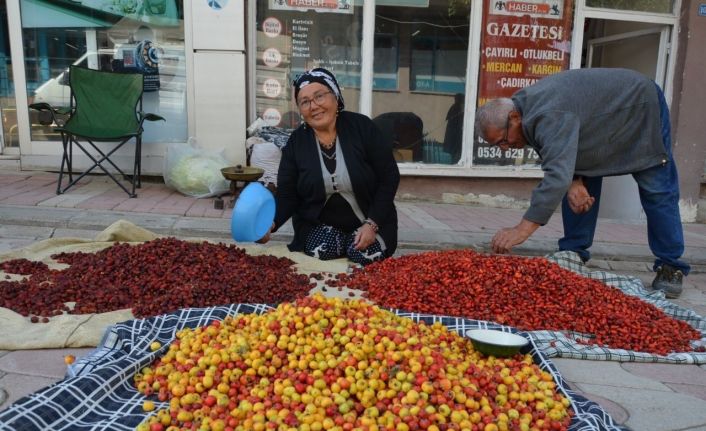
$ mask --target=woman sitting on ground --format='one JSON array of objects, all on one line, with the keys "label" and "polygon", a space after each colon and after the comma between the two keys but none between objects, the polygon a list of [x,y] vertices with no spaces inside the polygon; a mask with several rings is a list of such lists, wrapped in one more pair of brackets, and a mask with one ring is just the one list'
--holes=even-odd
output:
[{"label": "woman sitting on ground", "polygon": [[282,152],[277,179],[276,214],[272,229],[259,242],[268,242],[271,235],[291,217],[294,230],[294,238],[289,247],[290,251],[302,251],[306,254],[324,260],[347,257],[354,262],[365,265],[392,255],[397,247],[398,222],[394,199],[399,182],[399,171],[392,153],[392,143],[385,140],[379,130],[367,116],[343,110],[344,103],[340,88],[333,74],[324,68],[315,68],[299,76],[294,82],[294,94],[303,122],[292,134]]}]

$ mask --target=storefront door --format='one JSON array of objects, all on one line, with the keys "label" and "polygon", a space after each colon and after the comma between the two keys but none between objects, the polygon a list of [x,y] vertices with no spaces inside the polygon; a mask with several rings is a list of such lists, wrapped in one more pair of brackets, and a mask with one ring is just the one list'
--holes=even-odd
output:
[{"label": "storefront door", "polygon": [[[658,25],[647,23],[635,23],[611,20],[594,19],[589,20],[585,36],[586,50],[585,67],[622,67],[636,70],[653,79],[660,87],[664,88],[670,27],[666,25]],[[630,175],[604,178],[599,217],[614,219],[643,220],[645,217],[642,209],[636,184]]]}]

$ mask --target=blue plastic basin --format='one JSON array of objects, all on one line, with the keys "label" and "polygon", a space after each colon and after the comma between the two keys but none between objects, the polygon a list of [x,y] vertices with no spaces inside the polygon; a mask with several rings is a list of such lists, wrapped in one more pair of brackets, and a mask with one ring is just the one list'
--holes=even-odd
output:
[{"label": "blue plastic basin", "polygon": [[231,219],[231,228],[232,238],[237,242],[253,242],[262,238],[269,230],[272,224],[275,213],[275,202],[274,197],[270,191],[259,182],[251,182],[242,190],[234,206]]}]

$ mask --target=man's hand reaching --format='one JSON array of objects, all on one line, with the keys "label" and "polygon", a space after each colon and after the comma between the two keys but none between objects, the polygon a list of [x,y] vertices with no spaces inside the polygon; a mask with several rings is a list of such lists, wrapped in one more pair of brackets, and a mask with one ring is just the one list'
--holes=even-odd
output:
[{"label": "man's hand reaching", "polygon": [[582,214],[589,211],[595,202],[595,198],[589,195],[588,191],[580,178],[573,181],[567,193],[567,200],[572,211],[577,214]]},{"label": "man's hand reaching", "polygon": [[491,248],[494,253],[503,254],[510,253],[513,246],[523,243],[528,238],[540,227],[540,225],[525,219],[523,219],[517,226],[510,228],[505,228],[498,231],[491,240]]}]

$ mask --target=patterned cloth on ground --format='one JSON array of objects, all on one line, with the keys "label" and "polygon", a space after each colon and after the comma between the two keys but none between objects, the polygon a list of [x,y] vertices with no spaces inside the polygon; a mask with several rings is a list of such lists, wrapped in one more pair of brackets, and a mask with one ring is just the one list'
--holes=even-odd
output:
[{"label": "patterned cloth on ground", "polygon": [[[673,353],[666,356],[661,356],[650,353],[600,347],[595,345],[579,344],[572,339],[569,333],[554,331],[531,331],[530,333],[538,348],[549,357],[558,357],[595,360],[608,360],[624,362],[649,362],[695,364],[706,364],[706,352],[687,352]],[[645,289],[641,280],[635,277],[618,275],[604,271],[591,271],[585,267],[577,253],[568,251],[563,251],[546,256],[550,260],[555,262],[560,266],[586,277],[599,280],[608,285],[619,289],[626,294],[637,297],[646,302],[655,306],[671,317],[684,321],[701,332],[701,340],[695,344],[706,347],[706,319],[692,311],[666,300],[662,292],[650,291]]]},{"label": "patterned cloth on ground", "polygon": [[[159,356],[165,353],[176,332],[184,328],[203,326],[214,320],[221,320],[227,316],[242,313],[265,313],[272,308],[266,305],[239,304],[228,307],[194,308],[181,310],[177,312],[141,320],[131,320],[110,327],[99,346],[92,354],[80,359],[69,368],[69,376],[56,384],[23,398],[4,411],[0,412],[0,431],[52,430],[56,431],[109,430],[113,431],[132,430],[148,416],[142,409],[143,395],[137,392],[133,385],[133,377],[136,371],[150,364]],[[570,399],[576,414],[569,429],[573,431],[606,430],[623,430],[599,405],[572,391],[562,379],[554,365],[539,351],[534,343],[530,343],[525,349],[532,354],[535,362],[543,369],[551,373],[557,383],[557,389]],[[395,311],[399,315],[430,323],[439,321],[451,330],[462,334],[471,329],[500,329],[507,332],[516,332],[514,329],[488,322],[448,317],[425,315]],[[154,352],[150,351],[150,344],[156,340],[162,343],[162,348]]]},{"label": "patterned cloth on ground", "polygon": [[354,243],[356,231],[348,233],[334,227],[326,225],[317,225],[311,231],[306,241],[304,253],[315,258],[323,260],[329,260],[343,257],[347,257],[351,261],[362,265],[366,265],[378,260],[382,260],[385,256],[379,241],[377,240],[364,250],[355,250]]}]

